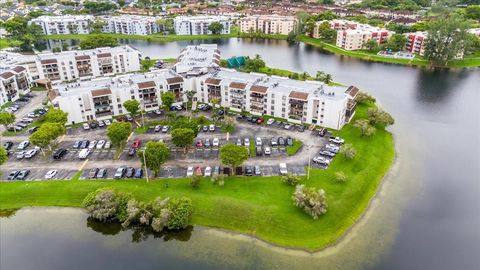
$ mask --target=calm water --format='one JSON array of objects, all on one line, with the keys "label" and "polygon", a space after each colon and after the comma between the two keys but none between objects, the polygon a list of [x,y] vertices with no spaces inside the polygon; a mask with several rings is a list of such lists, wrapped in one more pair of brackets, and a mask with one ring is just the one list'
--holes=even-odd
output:
[{"label": "calm water", "polygon": [[[260,54],[270,66],[314,74],[318,69],[330,73],[336,81],[355,85],[375,95],[380,105],[388,110],[396,118],[396,123],[391,129],[397,141],[398,160],[366,216],[337,246],[315,254],[287,250],[269,246],[260,241],[229,233],[202,228],[195,228],[178,235],[151,235],[147,233],[100,227],[88,221],[83,211],[71,209],[24,209],[9,218],[1,218],[0,269],[231,269],[478,269],[480,265],[480,209],[480,116],[478,103],[480,99],[480,69],[456,71],[433,71],[401,66],[365,62],[324,53],[307,45],[288,46],[285,41],[263,41],[230,39],[213,41],[219,45],[223,57]],[[184,46],[202,42],[152,43],[136,41],[125,41],[142,51],[144,56],[159,58],[175,57]]]}]

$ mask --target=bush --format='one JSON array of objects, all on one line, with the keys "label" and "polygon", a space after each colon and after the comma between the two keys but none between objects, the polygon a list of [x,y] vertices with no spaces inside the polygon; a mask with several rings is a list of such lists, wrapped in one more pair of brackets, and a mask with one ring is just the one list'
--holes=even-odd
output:
[{"label": "bush", "polygon": [[356,151],[352,144],[344,144],[340,149],[340,153],[344,155],[345,158],[350,160],[354,158],[356,154]]},{"label": "bush", "polygon": [[192,204],[191,199],[184,197],[178,199],[174,199],[170,201],[168,208],[171,212],[170,217],[168,221],[167,228],[171,230],[185,229],[188,226],[190,217],[192,213]]},{"label": "bush", "polygon": [[93,195],[92,193],[88,194],[83,203],[91,217],[95,219],[103,222],[117,219],[117,212],[119,204],[116,197],[116,193],[112,190],[105,189],[103,190],[95,191]]},{"label": "bush", "polygon": [[344,172],[340,171],[335,173],[335,180],[338,182],[345,182],[349,179],[348,178]]},{"label": "bush", "polygon": [[289,174],[282,176],[282,181],[287,184],[291,186],[295,186],[299,184],[301,181],[300,177],[294,175],[290,173]]},{"label": "bush", "polygon": [[319,219],[317,218],[327,212],[327,207],[325,193],[323,189],[319,189],[318,191],[313,188],[308,188],[303,185],[297,185],[294,193],[292,197],[293,201],[294,201],[294,205],[301,209],[306,213],[310,215],[314,219]]},{"label": "bush", "polygon": [[223,186],[224,184],[224,179],[226,177],[222,174],[216,174],[218,175],[214,175],[211,179],[211,180],[214,185],[217,184],[220,186]]},{"label": "bush", "polygon": [[376,100],[373,96],[366,93],[362,91],[361,91],[357,94],[356,99],[356,101],[360,104],[365,104],[372,103],[376,102]]},{"label": "bush", "polygon": [[190,184],[194,189],[198,188],[200,185],[201,179],[202,181],[202,176],[194,175],[191,179]]}]

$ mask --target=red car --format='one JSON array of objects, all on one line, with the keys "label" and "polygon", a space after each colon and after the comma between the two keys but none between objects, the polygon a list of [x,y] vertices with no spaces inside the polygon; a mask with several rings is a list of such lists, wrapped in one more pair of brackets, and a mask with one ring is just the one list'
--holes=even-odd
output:
[{"label": "red car", "polygon": [[195,171],[195,174],[198,176],[203,176],[202,168],[199,166],[198,166]]},{"label": "red car", "polygon": [[141,144],[141,143],[140,139],[135,139],[132,144],[131,147],[131,148],[136,149],[140,148]]},{"label": "red car", "polygon": [[199,147],[203,147],[203,145],[202,140],[198,140],[196,143],[196,147],[201,148]]},{"label": "red car", "polygon": [[258,118],[256,122],[258,123],[256,124],[261,124],[265,121],[264,120],[261,116],[260,118]]}]

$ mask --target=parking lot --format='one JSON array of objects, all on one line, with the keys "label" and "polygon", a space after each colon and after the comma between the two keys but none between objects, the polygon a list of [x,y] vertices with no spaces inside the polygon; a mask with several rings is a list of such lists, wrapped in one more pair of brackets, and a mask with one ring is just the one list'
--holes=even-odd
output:
[{"label": "parking lot", "polygon": [[[85,160],[79,158],[80,149],[72,148],[76,141],[87,140],[91,141],[108,140],[106,134],[106,127],[98,127],[94,129],[85,130],[81,127],[69,128],[67,134],[60,139],[56,148],[65,148],[68,152],[59,160],[54,160],[51,153],[44,157],[40,152],[31,159],[20,159],[16,157],[18,143],[29,138],[24,135],[2,138],[2,145],[6,140],[14,142],[8,161],[0,169],[3,173],[2,179],[6,179],[10,171],[14,170],[29,169],[30,173],[27,179],[44,179],[45,173],[51,169],[59,169],[58,173],[53,179],[69,179],[79,170],[84,170],[80,179],[88,179],[89,170],[93,168],[107,168],[106,178],[113,178],[116,169],[121,166],[138,168],[142,165],[136,154],[129,155],[130,145],[133,140],[140,140],[142,148],[148,141],[163,141],[170,147],[170,158],[162,167],[160,178],[174,178],[185,177],[189,166],[204,168],[208,166],[220,166],[219,155],[219,150],[222,145],[229,143],[245,145],[248,149],[252,149],[244,144],[247,137],[251,145],[255,145],[258,137],[262,142],[262,150],[254,154],[245,162],[244,166],[260,165],[261,175],[267,176],[280,174],[279,163],[287,163],[289,173],[304,175],[306,166],[327,169],[332,157],[320,157],[320,163],[312,161],[328,142],[328,138],[318,136],[318,131],[299,130],[298,126],[292,125],[286,128],[284,123],[268,125],[251,123],[242,119],[236,119],[236,130],[230,134],[224,134],[218,126],[213,132],[200,130],[194,144],[185,152],[183,148],[176,147],[171,143],[170,132],[156,132],[152,129],[143,134],[132,134],[131,138],[117,159],[115,159],[116,148],[99,149],[95,147]],[[287,138],[303,141],[303,145],[294,156],[288,156],[286,149]],[[279,138],[285,141],[285,145],[278,145]],[[212,146],[213,139],[218,140],[218,146]],[[266,154],[265,148],[269,148],[270,152]],[[30,145],[26,150],[34,148]],[[326,159],[328,163],[321,163]],[[158,117],[156,114],[150,117]],[[200,147],[197,141],[201,141]],[[153,176],[152,171],[148,175]]]}]

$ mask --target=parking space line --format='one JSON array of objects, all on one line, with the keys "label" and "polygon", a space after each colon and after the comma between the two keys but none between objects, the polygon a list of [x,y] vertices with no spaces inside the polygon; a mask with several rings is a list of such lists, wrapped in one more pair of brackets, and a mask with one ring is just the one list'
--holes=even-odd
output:
[{"label": "parking space line", "polygon": [[90,159],[86,159],[82,164],[78,170],[78,171],[83,170],[83,169],[89,160]]}]

